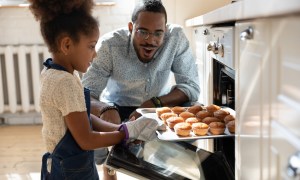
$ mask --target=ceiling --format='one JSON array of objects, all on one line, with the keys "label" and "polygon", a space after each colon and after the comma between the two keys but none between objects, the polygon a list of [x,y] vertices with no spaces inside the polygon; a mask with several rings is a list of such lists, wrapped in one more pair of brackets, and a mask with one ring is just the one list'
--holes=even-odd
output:
[{"label": "ceiling", "polygon": [[[27,0],[0,0],[0,7],[19,6],[18,7],[28,6],[28,4],[29,4]],[[115,4],[115,0],[94,0],[97,6],[98,5],[113,5]]]}]

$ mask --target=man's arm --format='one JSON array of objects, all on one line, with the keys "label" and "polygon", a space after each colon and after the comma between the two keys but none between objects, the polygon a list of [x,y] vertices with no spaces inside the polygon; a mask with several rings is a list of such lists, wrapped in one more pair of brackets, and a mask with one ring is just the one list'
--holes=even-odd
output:
[{"label": "man's arm", "polygon": [[107,104],[96,99],[95,97],[91,96],[91,114],[93,114],[98,117],[99,117],[104,120],[108,122],[114,123],[115,124],[119,124],[121,123],[121,119],[117,109],[113,108],[106,108],[111,106]]}]

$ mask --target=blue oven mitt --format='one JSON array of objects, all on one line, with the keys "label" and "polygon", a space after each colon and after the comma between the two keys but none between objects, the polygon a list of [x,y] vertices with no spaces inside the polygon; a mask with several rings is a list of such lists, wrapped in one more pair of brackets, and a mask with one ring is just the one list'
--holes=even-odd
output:
[{"label": "blue oven mitt", "polygon": [[156,135],[156,131],[158,127],[158,123],[155,119],[141,116],[143,117],[141,117],[133,121],[129,121],[121,125],[119,129],[124,131],[126,135],[126,137],[124,141],[128,142],[129,141],[136,140],[136,139],[144,141],[149,141],[153,140],[157,137]]}]

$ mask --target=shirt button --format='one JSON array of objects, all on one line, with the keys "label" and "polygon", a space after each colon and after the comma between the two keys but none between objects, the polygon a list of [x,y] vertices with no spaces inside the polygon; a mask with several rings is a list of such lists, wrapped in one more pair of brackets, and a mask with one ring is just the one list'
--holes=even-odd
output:
[{"label": "shirt button", "polygon": [[147,67],[147,64],[144,64],[145,67]]},{"label": "shirt button", "polygon": [[147,96],[149,93],[146,93]]},{"label": "shirt button", "polygon": [[151,79],[147,79],[147,82],[151,81],[149,80]]}]

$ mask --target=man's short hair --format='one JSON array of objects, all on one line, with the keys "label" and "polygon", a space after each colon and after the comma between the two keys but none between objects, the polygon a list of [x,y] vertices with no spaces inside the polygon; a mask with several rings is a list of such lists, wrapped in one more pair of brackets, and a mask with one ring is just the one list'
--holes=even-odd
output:
[{"label": "man's short hair", "polygon": [[167,24],[167,14],[165,8],[162,3],[161,0],[140,0],[140,2],[135,8],[132,14],[132,15],[131,19],[133,23],[136,21],[140,12],[148,12],[163,13],[165,16],[165,20]]}]

